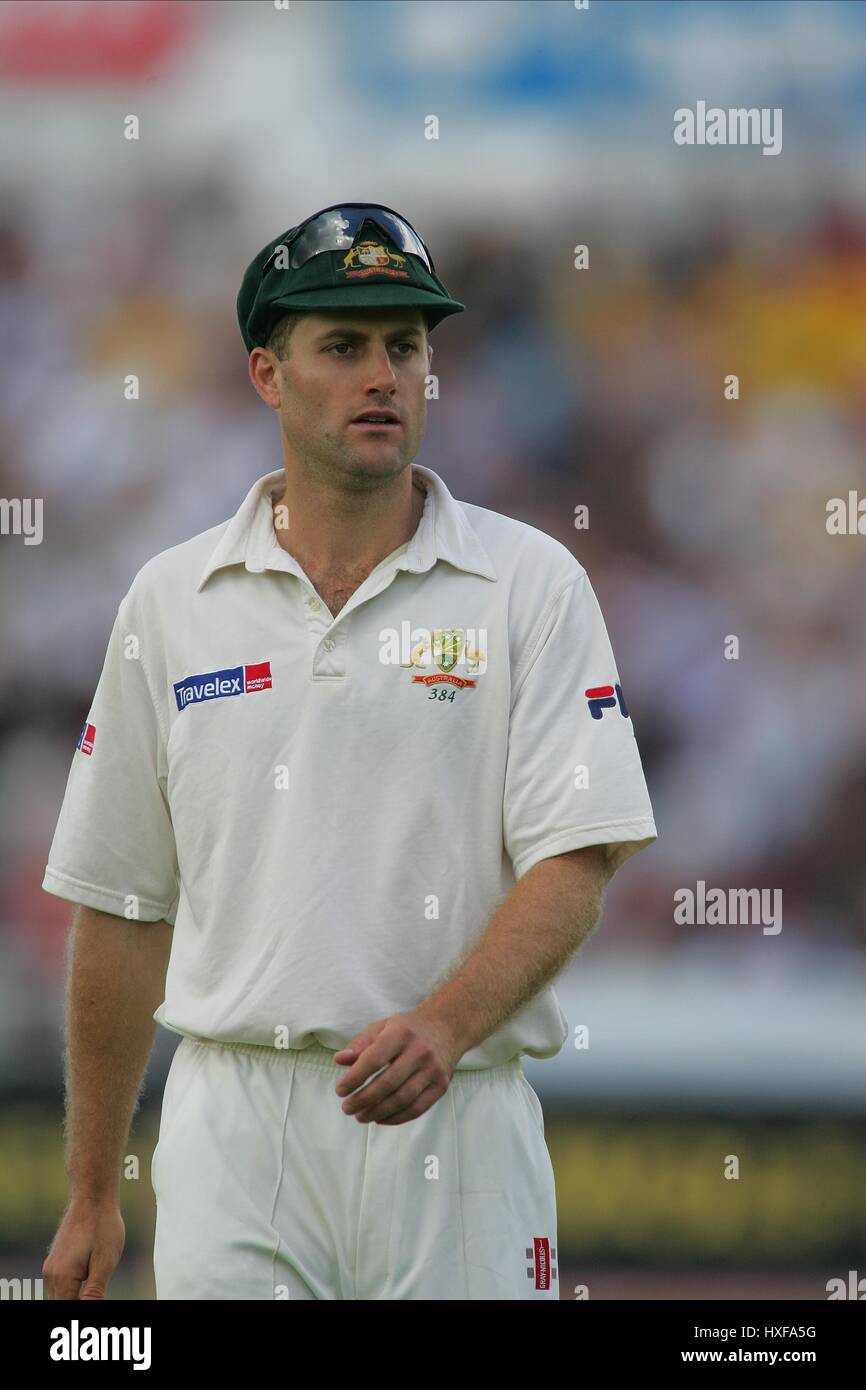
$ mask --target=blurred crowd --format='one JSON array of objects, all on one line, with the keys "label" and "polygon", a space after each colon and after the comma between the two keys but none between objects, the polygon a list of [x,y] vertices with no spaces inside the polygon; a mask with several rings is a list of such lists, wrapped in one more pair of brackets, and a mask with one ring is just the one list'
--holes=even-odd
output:
[{"label": "blurred crowd", "polygon": [[[568,235],[590,246],[591,270],[575,270],[563,228],[490,232],[482,222],[453,223],[432,249],[447,288],[469,308],[432,335],[438,387],[419,461],[440,473],[455,497],[517,517],[559,538],[586,567],[604,612],[646,772],[660,840],[627,863],[609,891],[605,923],[587,950],[697,951],[720,942],[755,955],[757,968],[866,942],[866,869],[861,828],[866,797],[866,541],[826,532],[826,502],[866,488],[866,223],[853,209],[821,203],[795,228],[781,216],[757,236],[716,209],[686,238],[609,238],[603,210],[572,216]],[[75,745],[93,693],[118,603],[147,558],[233,515],[253,480],[282,464],[278,423],[250,385],[233,307],[245,263],[279,227],[251,225],[217,177],[183,193],[141,192],[107,221],[85,202],[48,227],[20,206],[0,221],[0,497],[44,498],[44,537],[40,546],[0,535],[0,1006],[22,1049],[56,1028],[70,905],[43,892],[40,884]],[[709,886],[783,889],[784,930],[769,940],[758,929],[676,926],[672,893],[701,879]],[[124,399],[124,377],[140,374],[141,400]],[[291,199],[286,226],[312,211]],[[401,209],[425,234],[424,209]],[[575,508],[588,506],[589,526],[575,529]],[[729,376],[738,377],[738,399],[725,398]]]}]

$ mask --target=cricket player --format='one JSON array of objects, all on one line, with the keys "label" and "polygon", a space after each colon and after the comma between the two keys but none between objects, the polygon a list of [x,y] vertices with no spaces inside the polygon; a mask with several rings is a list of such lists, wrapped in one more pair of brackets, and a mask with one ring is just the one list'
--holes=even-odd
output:
[{"label": "cricket player", "polygon": [[556,1300],[558,1292],[555,1186],[541,1106],[520,1061],[557,1055],[569,1030],[551,984],[599,920],[605,886],[618,867],[657,835],[629,711],[602,614],[585,569],[563,544],[525,523],[455,499],[439,474],[414,462],[425,432],[432,329],[466,307],[449,296],[422,238],[401,214],[377,204],[343,203],[320,211],[266,245],[246,269],[236,305],[253,388],[279,418],[284,465],[256,480],[232,518],[148,560],[119,604],[101,675],[75,751],[42,887],[75,903],[67,1005],[68,1206],[43,1269],[51,1298],[103,1298],[125,1242],[118,1195],[130,1126],[157,1023],[181,1035],[169,1072],[151,1173],[157,1208],[154,1260],[157,1298],[188,1300]]}]

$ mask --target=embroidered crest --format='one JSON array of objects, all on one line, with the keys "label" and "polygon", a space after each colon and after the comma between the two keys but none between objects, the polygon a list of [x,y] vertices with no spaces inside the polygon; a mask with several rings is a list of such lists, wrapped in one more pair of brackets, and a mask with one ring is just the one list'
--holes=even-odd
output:
[{"label": "embroidered crest", "polygon": [[364,240],[351,247],[344,258],[343,265],[337,268],[337,274],[344,274],[347,279],[364,278],[375,275],[387,275],[394,278],[409,279],[408,272],[403,268],[406,264],[405,257],[372,240]]},{"label": "embroidered crest", "polygon": [[449,683],[462,688],[477,688],[477,681],[451,674],[463,657],[468,676],[480,674],[482,662],[486,665],[486,648],[482,651],[467,642],[467,631],[462,628],[434,629],[429,639],[425,637],[412,649],[409,663],[410,667],[426,667],[433,663],[438,668],[439,674],[413,675],[412,682],[427,685]]}]

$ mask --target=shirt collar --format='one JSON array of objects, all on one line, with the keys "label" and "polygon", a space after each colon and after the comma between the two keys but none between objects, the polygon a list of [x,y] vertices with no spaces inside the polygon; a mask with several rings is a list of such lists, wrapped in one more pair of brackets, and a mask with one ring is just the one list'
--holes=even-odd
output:
[{"label": "shirt collar", "polygon": [[[395,568],[416,572],[428,571],[439,558],[458,568],[495,581],[497,576],[489,556],[460,504],[453,498],[443,480],[433,470],[412,463],[413,472],[426,487],[427,498],[419,524],[405,551],[395,562]],[[199,592],[216,569],[241,562],[250,572],[259,572],[267,568],[288,570],[304,577],[295,559],[277,542],[272,508],[273,500],[281,494],[285,480],[284,468],[280,468],[265,475],[253,484],[235,515],[231,518],[209,557],[197,585]]]}]

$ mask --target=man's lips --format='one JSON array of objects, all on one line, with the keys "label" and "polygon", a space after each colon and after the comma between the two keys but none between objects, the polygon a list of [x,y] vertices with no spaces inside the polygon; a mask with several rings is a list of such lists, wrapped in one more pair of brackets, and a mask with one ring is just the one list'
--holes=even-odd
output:
[{"label": "man's lips", "polygon": [[400,421],[395,418],[389,418],[385,420],[373,421],[361,419],[356,419],[350,422],[352,427],[368,431],[384,431],[401,429],[402,425]]}]

